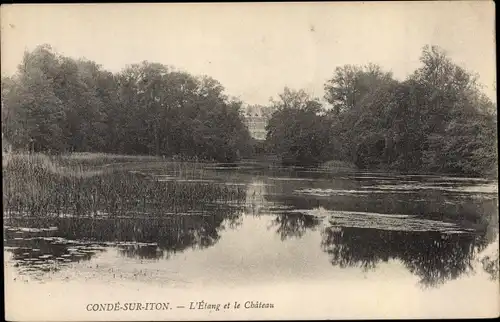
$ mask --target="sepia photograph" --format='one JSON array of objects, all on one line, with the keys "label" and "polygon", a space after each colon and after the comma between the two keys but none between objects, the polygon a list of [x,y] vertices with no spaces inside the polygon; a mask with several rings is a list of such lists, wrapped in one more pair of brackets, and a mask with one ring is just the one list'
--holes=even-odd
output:
[{"label": "sepia photograph", "polygon": [[147,321],[477,318],[491,318],[500,316],[498,159],[495,10],[494,1],[428,1],[354,2],[11,4],[1,6],[1,99],[4,289],[6,321]]}]

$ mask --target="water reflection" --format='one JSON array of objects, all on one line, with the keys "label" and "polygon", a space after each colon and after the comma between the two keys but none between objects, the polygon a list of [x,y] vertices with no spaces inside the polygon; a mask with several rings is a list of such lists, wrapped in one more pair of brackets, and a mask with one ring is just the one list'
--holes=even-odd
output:
[{"label": "water reflection", "polygon": [[490,275],[490,279],[497,282],[500,276],[499,245],[499,235],[497,234],[495,240],[488,245],[479,253],[478,258],[480,261],[485,272]]},{"label": "water reflection", "polygon": [[245,210],[246,214],[252,214],[254,215],[261,214],[263,210],[264,210],[270,205],[266,201],[265,197],[267,194],[266,185],[263,180],[255,180],[246,185],[247,191],[246,189]]},{"label": "water reflection", "polygon": [[376,195],[378,194],[362,195],[355,192],[347,194],[334,194],[326,197],[319,195],[307,195],[295,192],[291,194],[285,192],[266,195],[266,201],[284,205],[296,209],[312,209],[321,207],[330,210],[356,211],[393,214],[402,214],[420,216],[430,219],[452,222],[460,222],[475,229],[492,219],[496,215],[498,207],[497,199],[487,200],[478,199],[473,196],[447,195],[437,191],[419,192],[404,195],[390,194]]},{"label": "water reflection", "polygon": [[292,238],[299,238],[303,236],[308,230],[314,230],[321,223],[320,219],[314,216],[305,214],[300,212],[285,212],[281,214],[276,216],[272,223],[272,227],[276,227],[276,233],[280,236],[281,240],[284,240]]},{"label": "water reflection", "polygon": [[[75,241],[87,241],[103,246],[119,246],[121,255],[146,259],[168,258],[173,254],[189,249],[203,249],[214,245],[220,238],[220,231],[227,227],[231,227],[238,221],[239,213],[230,208],[217,207],[217,211],[200,214],[166,214],[162,216],[125,217],[115,218],[51,218],[48,224],[58,228],[57,231],[51,231],[51,236],[39,237],[24,236],[20,237],[6,236],[6,246],[20,248],[12,249],[14,253],[27,249],[36,250],[43,249],[42,254],[49,254],[54,258],[64,257],[64,261],[91,259],[92,253],[70,253],[71,249],[78,246]],[[33,226],[28,219],[15,221],[16,226]],[[48,262],[50,258],[38,257],[38,260]],[[23,262],[30,261],[24,257]]]},{"label": "water reflection", "polygon": [[485,247],[487,242],[482,235],[468,234],[443,234],[439,232],[409,232],[351,228],[328,227],[322,231],[322,241],[321,246],[324,251],[329,254],[332,265],[343,267],[360,267],[365,270],[374,270],[379,263],[388,261],[392,259],[400,260],[409,271],[420,278],[420,283],[425,286],[436,286],[450,280],[458,278],[463,274],[472,273],[472,265],[477,251]]},{"label": "water reflection", "polygon": [[[272,222],[281,240],[303,236],[307,230],[321,230],[321,249],[328,254],[331,264],[339,268],[358,267],[365,271],[377,269],[378,264],[392,260],[400,261],[411,273],[419,277],[421,286],[436,287],[446,282],[474,272],[473,266],[480,252],[493,243],[493,239],[498,235],[498,200],[493,190],[477,195],[485,185],[492,185],[485,180],[457,180],[461,184],[469,185],[467,189],[457,186],[457,181],[449,180],[442,182],[439,177],[413,177],[409,178],[358,176],[352,182],[347,175],[344,180],[329,183],[323,180],[311,182],[306,180],[281,180],[268,189],[273,192],[266,195],[266,202],[295,210],[280,212]],[[482,261],[484,269],[495,278],[498,273],[498,250],[495,256],[484,257]],[[376,188],[385,182],[384,189]],[[406,193],[387,193],[396,191]]]},{"label": "water reflection", "polygon": [[[473,264],[479,253],[487,248],[498,234],[498,203],[496,195],[459,188],[464,186],[489,184],[480,180],[444,180],[439,177],[401,176],[386,174],[334,174],[317,171],[293,171],[289,169],[258,171],[250,167],[232,168],[191,169],[179,167],[165,171],[161,168],[147,169],[125,175],[131,186],[126,188],[116,186],[118,181],[112,177],[95,178],[79,187],[81,196],[78,213],[46,218],[9,218],[4,243],[18,269],[27,268],[27,272],[50,272],[80,261],[91,261],[111,247],[116,251],[107,254],[118,254],[118,264],[134,258],[150,263],[167,259],[172,264],[174,255],[189,250],[201,250],[194,255],[210,254],[210,250],[217,249],[219,253],[235,254],[227,243],[219,242],[230,229],[252,244],[271,236],[270,252],[289,242],[307,253],[313,246],[323,257],[329,270],[329,263],[338,268],[358,267],[364,270],[376,270],[380,263],[395,260],[420,279],[420,285],[434,287],[473,272]],[[494,278],[498,275],[498,263],[495,267],[495,256],[482,257],[483,268]],[[249,229],[238,230],[245,218],[265,219],[267,226],[249,225]],[[100,201],[95,199],[92,186],[112,187]],[[283,255],[277,251],[273,261],[290,264],[294,253]],[[235,268],[216,263],[210,263],[223,273]],[[74,197],[61,190],[67,204]],[[314,244],[299,243],[313,235]],[[204,267],[191,268],[202,275]],[[70,210],[59,207],[58,213],[65,213]],[[37,227],[37,229],[23,229],[19,227]],[[264,266],[270,263],[251,263]]]},{"label": "water reflection", "polygon": [[6,227],[4,233],[4,249],[9,250],[12,254],[12,258],[15,262],[15,266],[23,273],[54,272],[62,269],[73,263],[90,260],[94,256],[105,249],[99,245],[89,242],[70,240],[57,236],[57,230],[53,229],[22,229],[11,227]]}]

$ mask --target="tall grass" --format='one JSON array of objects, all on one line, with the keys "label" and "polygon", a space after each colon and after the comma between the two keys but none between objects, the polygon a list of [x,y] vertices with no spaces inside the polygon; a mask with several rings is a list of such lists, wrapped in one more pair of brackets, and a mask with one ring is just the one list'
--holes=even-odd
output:
[{"label": "tall grass", "polygon": [[[102,164],[104,159],[109,160],[106,156],[84,155],[53,157],[40,154],[26,155],[11,154],[2,159],[4,217],[28,216],[40,218],[42,223],[47,216],[71,216],[80,217],[104,215],[108,217],[114,217],[126,215],[160,215],[166,213],[179,213],[211,207],[222,204],[227,201],[244,200],[246,192],[240,187],[197,183],[161,182],[152,176],[129,172],[130,168],[116,167],[97,167],[76,162],[68,166],[68,159],[74,161],[89,160],[94,164]],[[179,172],[184,168],[192,168],[192,166],[179,164]],[[123,160],[120,156],[111,156],[110,159]],[[160,169],[164,165],[160,163],[156,166]],[[133,158],[140,161],[146,159]]]},{"label": "tall grass", "polygon": [[337,160],[330,160],[321,164],[319,168],[321,169],[332,170],[354,170],[358,168],[353,164],[353,163],[345,161]]},{"label": "tall grass", "polygon": [[4,175],[29,175],[37,178],[49,175],[56,175],[70,177],[86,177],[103,174],[102,170],[92,169],[86,166],[82,163],[76,163],[72,165],[65,164],[64,157],[49,156],[42,154],[7,154],[2,157],[2,167]]},{"label": "tall grass", "polygon": [[78,165],[101,166],[108,166],[116,164],[124,163],[139,162],[153,162],[164,161],[163,157],[155,156],[148,156],[126,155],[99,153],[80,152],[74,153],[64,154],[56,158],[64,165]]}]

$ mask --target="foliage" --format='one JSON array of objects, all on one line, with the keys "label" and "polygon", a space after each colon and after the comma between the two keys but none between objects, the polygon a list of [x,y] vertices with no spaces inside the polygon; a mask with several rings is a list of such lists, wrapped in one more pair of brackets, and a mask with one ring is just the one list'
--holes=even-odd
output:
[{"label": "foliage", "polygon": [[330,158],[330,152],[334,145],[328,124],[324,118],[319,113],[321,109],[320,103],[316,100],[311,98],[303,91],[296,91],[285,88],[284,92],[280,96],[280,100],[274,102],[275,111],[272,115],[266,128],[268,132],[266,140],[269,149],[280,157],[283,163],[287,165],[314,165],[322,163]]},{"label": "foliage", "polygon": [[230,98],[224,94],[224,86],[209,76],[196,77],[172,67],[146,61],[128,66],[119,73],[110,73],[94,62],[83,59],[73,59],[54,52],[50,46],[44,45],[26,53],[16,75],[2,79],[2,136],[14,149],[40,151],[47,153],[86,152],[163,156],[230,162],[251,156],[256,151],[274,154],[286,165],[317,165],[333,160],[354,164],[359,168],[377,168],[410,172],[442,172],[471,175],[496,175],[497,148],[496,143],[496,105],[482,93],[474,75],[455,63],[439,47],[427,46],[423,48],[420,67],[402,81],[394,79],[391,73],[374,64],[363,66],[348,65],[337,67],[324,87],[328,108],[304,91],[287,89],[267,106],[249,106],[246,113],[259,109],[268,122],[265,146],[261,146],[252,139],[244,121],[243,102]]},{"label": "foliage", "polygon": [[30,52],[26,52],[15,76],[2,79],[2,123],[4,135],[15,149],[48,152],[105,152],[172,156],[177,155],[195,156],[201,159],[224,161],[234,161],[251,152],[250,136],[240,114],[241,102],[232,100],[224,95],[224,86],[210,77],[196,77],[161,64],[146,62],[131,65],[115,74],[106,71],[94,62],[82,59],[77,60],[57,54],[49,45],[43,45]]},{"label": "foliage", "polygon": [[[483,94],[475,76],[451,61],[444,51],[434,46],[425,46],[422,52],[421,60],[422,66],[402,82],[393,79],[391,73],[385,72],[377,65],[357,66],[348,65],[336,68],[333,77],[325,83],[325,99],[330,105],[329,109],[322,109],[318,102],[308,97],[304,91],[292,91],[285,89],[278,102],[271,103],[279,108],[269,123],[267,140],[271,150],[281,156],[284,163],[312,165],[332,159],[354,163],[359,168],[378,168],[408,172],[441,172],[472,175],[496,175],[497,148],[496,143],[496,105]],[[319,107],[313,111],[308,108],[308,104]]]}]

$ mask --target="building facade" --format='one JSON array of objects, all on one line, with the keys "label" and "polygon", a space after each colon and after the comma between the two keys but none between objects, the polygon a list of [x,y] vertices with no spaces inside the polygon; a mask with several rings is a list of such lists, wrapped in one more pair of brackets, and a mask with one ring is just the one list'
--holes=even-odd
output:
[{"label": "building facade", "polygon": [[246,105],[243,109],[244,118],[249,130],[252,137],[257,140],[265,140],[267,132],[266,131],[266,126],[272,114],[270,109],[267,107],[256,105]]}]

